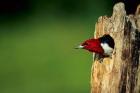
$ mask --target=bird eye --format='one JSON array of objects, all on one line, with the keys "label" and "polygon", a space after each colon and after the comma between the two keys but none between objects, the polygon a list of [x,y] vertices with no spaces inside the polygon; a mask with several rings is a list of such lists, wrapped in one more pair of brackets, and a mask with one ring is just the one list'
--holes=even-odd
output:
[{"label": "bird eye", "polygon": [[86,42],[82,44],[84,45],[82,46],[85,46],[89,44]]}]

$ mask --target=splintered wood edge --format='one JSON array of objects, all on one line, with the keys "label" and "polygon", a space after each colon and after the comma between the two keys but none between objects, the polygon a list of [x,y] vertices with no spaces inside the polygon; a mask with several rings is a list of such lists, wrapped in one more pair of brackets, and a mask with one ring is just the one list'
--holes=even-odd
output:
[{"label": "splintered wood edge", "polygon": [[113,8],[112,18],[115,19],[116,16],[125,15],[126,15],[125,7],[124,3],[120,2],[116,4],[115,4]]},{"label": "splintered wood edge", "polygon": [[[95,38],[101,37],[103,35],[107,33],[110,34],[111,32],[111,34],[115,32],[119,32],[118,31],[116,28],[114,32],[114,29],[110,31],[108,31],[110,28],[106,30],[104,26],[105,26],[112,21],[117,22],[115,23],[108,27],[113,27],[114,25],[114,24],[118,27],[121,26],[117,23],[121,23],[119,22],[123,20],[124,21],[125,21],[124,17],[126,16],[126,12],[124,7],[125,7],[123,3],[119,2],[121,3],[118,3],[114,6],[112,16],[110,17],[103,16],[99,17],[99,18],[95,26],[95,30],[94,35]],[[114,61],[109,58],[105,58],[103,61],[103,63],[99,63],[97,60],[93,60],[93,62],[91,70],[91,83],[90,81],[91,85],[91,93],[95,92],[96,93],[100,93],[101,90],[97,87],[98,86],[102,83],[100,82],[96,82],[99,81],[98,78],[96,78],[93,76],[99,74],[97,73],[102,73],[100,72],[101,70],[98,72],[95,71],[97,67],[100,68],[104,68],[108,71],[106,72],[110,72],[113,66],[112,66],[108,68],[105,67],[108,65],[113,65],[113,62],[111,61]],[[94,84],[98,84],[97,85],[96,87]],[[116,19],[121,19],[120,21]],[[104,71],[102,72],[103,74],[104,72]],[[122,19],[121,18],[124,18]]]},{"label": "splintered wood edge", "polygon": [[135,13],[135,15],[140,15],[140,3],[137,7],[137,9]]},{"label": "splintered wood edge", "polygon": [[124,12],[125,11],[125,7],[124,3],[120,2],[116,4],[115,4],[113,8],[113,13],[117,12],[118,13]]},{"label": "splintered wood edge", "polygon": [[[125,7],[124,3],[120,2],[116,4],[115,4],[113,8],[113,12],[111,17],[104,16],[100,16],[98,19],[98,20],[95,25],[94,38],[98,38],[104,35],[105,34],[110,34],[112,36],[113,33],[118,32],[117,27],[114,29],[112,29],[112,28],[114,24],[119,27],[121,25],[119,23],[122,23],[120,21],[125,21],[126,11],[125,12]],[[125,23],[123,22],[122,22],[123,25]],[[124,29],[124,27],[121,28]],[[103,27],[106,26],[108,27]],[[110,24],[111,23],[113,24]]]},{"label": "splintered wood edge", "polygon": [[[100,17],[99,18],[95,26],[95,28],[94,37],[97,38],[105,34],[106,32],[106,29],[104,27],[106,25],[105,21],[109,21],[113,22],[111,21],[115,22],[112,24],[116,26],[114,27],[117,28],[117,29],[112,28],[114,29],[112,30],[107,29],[107,31],[110,31],[107,33],[111,34],[111,37],[112,35],[114,39],[115,35],[115,34],[112,33],[117,33],[119,32],[124,30],[126,28],[122,27],[121,26],[121,30],[119,31],[118,32],[118,28],[120,28],[120,24],[122,26],[125,26],[126,21],[130,21],[132,24],[131,23],[132,27],[132,28],[136,29],[140,28],[140,25],[137,24],[140,24],[140,23],[137,22],[140,22],[140,5],[138,5],[135,15],[126,15],[125,6],[124,4],[120,2],[120,3],[115,4],[115,6],[113,8],[113,12],[111,17],[102,16]],[[115,60],[111,60],[108,58],[109,59],[105,59],[103,63],[99,63],[97,60],[93,60],[93,62],[91,70],[91,93],[100,93],[100,91],[101,91],[99,87],[98,87],[102,81],[102,78],[100,82],[98,79],[99,78],[95,78],[94,75],[97,77],[98,71],[96,73],[97,68],[96,70],[97,66],[99,71],[100,71],[100,65],[103,69],[103,67],[105,68],[107,64],[110,64],[111,62],[113,66],[113,64],[114,63],[109,61],[113,61]],[[139,90],[140,83],[140,82],[139,83],[138,81],[138,85],[137,87]],[[139,77],[140,77],[140,74],[138,74],[138,80],[139,82],[140,81]],[[109,70],[108,72],[113,68],[108,68],[110,69],[106,69],[104,70]],[[138,73],[140,72],[140,68],[139,66]],[[108,20],[105,19],[107,18]],[[115,57],[114,55],[113,57]],[[103,75],[103,72],[102,73]],[[96,82],[97,81],[99,82]]]}]

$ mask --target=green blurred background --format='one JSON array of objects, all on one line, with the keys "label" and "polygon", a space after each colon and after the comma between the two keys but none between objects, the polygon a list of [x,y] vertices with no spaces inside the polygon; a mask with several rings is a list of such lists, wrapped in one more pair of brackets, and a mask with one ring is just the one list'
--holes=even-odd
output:
[{"label": "green blurred background", "polygon": [[74,48],[84,40],[92,37],[94,32],[94,26],[96,21],[99,16],[104,15],[111,15],[112,10],[113,2],[112,0],[7,0],[3,1],[0,1],[0,93],[90,93],[90,73],[92,62],[92,54],[86,51],[82,50],[75,50]]}]

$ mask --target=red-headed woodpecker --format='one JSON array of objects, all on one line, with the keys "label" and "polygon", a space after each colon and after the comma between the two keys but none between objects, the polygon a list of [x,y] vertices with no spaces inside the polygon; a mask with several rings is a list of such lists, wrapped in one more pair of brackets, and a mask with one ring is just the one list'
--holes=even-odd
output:
[{"label": "red-headed woodpecker", "polygon": [[113,52],[114,46],[115,44],[113,39],[110,35],[106,34],[101,37],[96,39],[93,39],[95,38],[89,39],[85,41],[80,45],[76,48],[79,49],[85,49],[91,52],[95,52],[94,53],[99,55],[100,56],[104,58],[105,57],[111,57],[111,56]]}]

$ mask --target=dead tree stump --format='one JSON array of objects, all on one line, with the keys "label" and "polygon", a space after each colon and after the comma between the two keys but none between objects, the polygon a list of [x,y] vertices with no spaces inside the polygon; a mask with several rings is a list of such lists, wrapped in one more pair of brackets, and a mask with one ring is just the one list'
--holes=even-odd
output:
[{"label": "dead tree stump", "polygon": [[115,54],[111,56],[113,57],[111,58],[104,58],[103,62],[101,63],[96,60],[94,60],[91,71],[91,93],[140,93],[140,5],[139,5],[135,14],[136,15],[126,15],[125,7],[123,3],[118,3],[114,6],[113,11],[113,13],[111,17],[103,16],[101,16],[95,26],[95,32],[94,37],[96,38],[101,36],[105,34],[110,34],[113,38],[115,42]]}]

